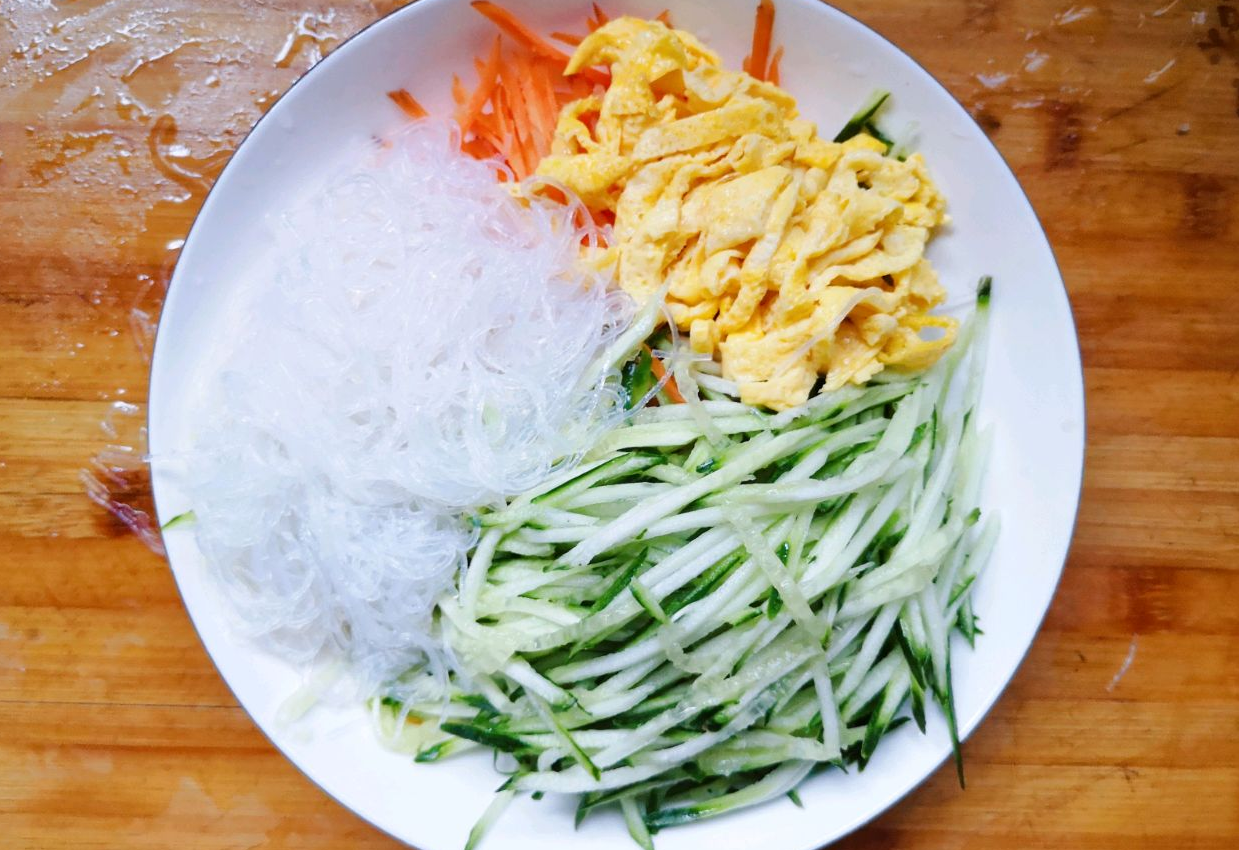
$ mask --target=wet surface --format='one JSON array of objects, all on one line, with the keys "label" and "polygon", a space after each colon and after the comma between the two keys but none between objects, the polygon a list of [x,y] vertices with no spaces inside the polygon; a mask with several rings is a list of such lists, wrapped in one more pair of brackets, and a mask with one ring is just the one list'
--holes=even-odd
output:
[{"label": "wet surface", "polygon": [[[348,36],[392,5],[243,4],[202,4],[80,1],[57,3],[19,2],[4,4],[0,37],[0,155],[0,188],[27,208],[12,230],[12,262],[21,263],[23,248],[40,251],[38,264],[8,271],[31,306],[57,315],[47,330],[59,344],[31,369],[26,391],[40,396],[124,402],[124,419],[140,423],[145,417],[146,372],[162,301],[184,237],[209,188],[247,131],[288,85]],[[149,480],[142,459],[145,433],[141,427],[115,428],[107,420],[100,426],[101,451],[83,460],[84,493],[145,542],[158,552],[162,546],[150,518]],[[76,381],[82,368],[65,360],[91,359],[92,382]]]}]

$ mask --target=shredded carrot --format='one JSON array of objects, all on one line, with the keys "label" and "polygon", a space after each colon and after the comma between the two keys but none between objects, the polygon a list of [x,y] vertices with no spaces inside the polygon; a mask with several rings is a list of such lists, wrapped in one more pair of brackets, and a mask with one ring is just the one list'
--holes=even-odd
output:
[{"label": "shredded carrot", "polygon": [[771,43],[775,11],[772,0],[760,0],[756,11],[752,47],[750,55],[744,62],[744,70],[757,79],[763,80],[767,78],[767,64]]},{"label": "shredded carrot", "polygon": [[505,156],[516,175],[517,179],[522,179],[525,175],[524,139],[528,136],[527,124],[519,119],[524,115],[523,102],[514,70],[515,63],[504,63],[501,69],[500,78],[500,89],[502,97],[498,105],[502,108],[506,126],[505,143],[506,141]]},{"label": "shredded carrot", "polygon": [[500,135],[498,117],[495,112],[480,112],[473,120],[470,125],[470,130],[478,137],[487,139],[493,145]]},{"label": "shredded carrot", "polygon": [[556,129],[560,107],[554,91],[554,78],[556,74],[546,62],[538,62],[535,67],[534,81],[535,102],[545,131],[538,139],[539,160],[550,152],[550,144]]},{"label": "shredded carrot", "polygon": [[591,32],[599,28],[609,22],[609,18],[597,3],[591,3],[594,16],[592,19],[587,18],[587,24]]},{"label": "shredded carrot", "polygon": [[[675,403],[685,403],[685,399],[679,390],[674,377],[669,376],[664,384],[663,389],[671,400]],[[657,357],[653,355],[648,346],[643,346],[647,353],[650,353],[651,359],[651,368],[657,381],[662,381],[667,374],[665,367],[661,360]]]},{"label": "shredded carrot", "polygon": [[458,75],[453,74],[451,90],[451,96],[458,107],[462,107],[469,97],[463,83]]},{"label": "shredded carrot", "polygon": [[484,138],[478,137],[461,143],[461,147],[462,151],[477,159],[488,159],[493,157],[498,153],[490,142]]},{"label": "shredded carrot", "polygon": [[[479,158],[502,157],[519,180],[534,172],[542,157],[548,154],[561,107],[610,85],[610,72],[600,67],[584,68],[569,77],[563,73],[571,57],[541,37],[511,12],[488,0],[474,0],[472,6],[500,29],[488,56],[473,59],[478,83],[471,89],[458,78],[453,78],[452,91],[464,151]],[[775,12],[772,0],[760,0],[756,12],[751,53],[743,65],[756,78],[779,83],[783,48],[770,50]],[[388,92],[388,97],[412,119],[425,117],[428,113],[405,88]],[[585,19],[591,32],[611,20],[596,2],[591,4],[592,15]],[[576,47],[584,37],[570,32],[553,32],[551,38]],[[668,27],[673,26],[668,9],[656,17]],[[579,117],[588,128],[596,117],[587,114]]]},{"label": "shredded carrot", "polygon": [[670,16],[669,9],[665,9],[654,19],[661,22],[669,28],[674,28]]},{"label": "shredded carrot", "polygon": [[[472,6],[495,24],[508,36],[534,53],[556,62],[562,70],[568,63],[571,57],[537,35],[509,11],[487,0],[474,0]],[[582,68],[578,73],[595,83],[605,87],[609,85],[609,75],[594,68]]]},{"label": "shredded carrot", "polygon": [[504,104],[509,123],[511,139],[522,143],[530,134],[527,120],[528,115],[519,81],[519,57],[527,57],[527,55],[517,52],[515,61],[504,64],[500,79],[504,95]]},{"label": "shredded carrot", "polygon": [[542,107],[535,77],[537,64],[526,54],[519,57],[517,61],[517,82],[525,113],[524,117],[528,132],[527,138],[534,156],[539,159],[538,141],[543,138],[549,138],[554,129],[553,124],[548,124],[546,115]]},{"label": "shredded carrot", "polygon": [[[598,68],[582,69],[581,73],[566,77],[563,73],[569,59],[567,55],[541,38],[510,12],[487,0],[477,0],[472,5],[500,29],[500,40],[486,62],[475,61],[479,83],[457,114],[466,141],[471,136],[483,139],[504,158],[518,179],[528,176],[549,151],[560,109],[564,104],[592,93],[598,85],[609,86],[610,74]],[[551,36],[571,45],[583,39],[571,33],[557,32]],[[607,16],[595,7],[594,14],[603,22]],[[505,37],[511,49],[501,47]]]},{"label": "shredded carrot", "polygon": [[458,111],[457,120],[463,136],[469,133],[490,98],[498,79],[501,57],[501,36],[496,36],[492,49],[486,61],[479,70],[479,83],[463,107]]},{"label": "shredded carrot", "polygon": [[517,134],[509,104],[510,97],[507,91],[506,86],[502,81],[506,79],[506,75],[501,75],[501,84],[496,89],[494,104],[494,113],[497,125],[501,150],[506,158],[509,158],[512,152],[512,144]]},{"label": "shredded carrot", "polygon": [[424,107],[406,90],[402,88],[396,90],[387,92],[387,96],[403,111],[411,118],[416,119],[426,117],[428,114]]},{"label": "shredded carrot", "polygon": [[539,58],[526,51],[519,51],[511,63],[505,63],[507,74],[505,85],[514,131],[513,137],[516,143],[513,157],[509,157],[509,162],[517,178],[522,179],[533,173],[544,152],[549,149],[549,141],[554,128],[553,124],[541,108],[535,80]]},{"label": "shredded carrot", "polygon": [[770,61],[766,77],[769,82],[777,86],[780,85],[781,76],[780,69],[781,63],[784,53],[783,47],[779,46],[774,52]]},{"label": "shredded carrot", "polygon": [[523,45],[533,52],[566,65],[569,59],[568,55],[559,50],[538,36],[509,11],[487,0],[476,0],[470,5],[498,26],[502,31],[519,44]]},{"label": "shredded carrot", "polygon": [[[455,117],[461,131],[461,150],[477,158],[501,158],[518,180],[530,175],[550,149],[560,110],[567,104],[610,86],[610,72],[600,67],[585,68],[571,75],[564,75],[570,56],[541,37],[511,12],[488,0],[475,0],[471,5],[499,29],[486,57],[474,57],[473,66],[477,76],[476,85],[470,86],[454,75],[450,92],[456,105]],[[426,117],[427,111],[403,88],[387,94],[410,118]],[[608,22],[608,15],[595,3],[587,22],[591,31]],[[571,32],[554,32],[551,37],[568,45],[578,46],[585,37]],[[591,116],[581,116],[588,126]]]},{"label": "shredded carrot", "polygon": [[569,88],[565,100],[573,100],[582,98],[588,96],[591,92],[593,88],[593,84],[581,77],[577,76],[567,78]]},{"label": "shredded carrot", "polygon": [[497,95],[494,105],[498,133],[496,137],[496,146],[501,156],[511,169],[515,169],[517,157],[516,148],[516,134],[512,124],[506,96],[502,93],[502,89],[497,89]]}]

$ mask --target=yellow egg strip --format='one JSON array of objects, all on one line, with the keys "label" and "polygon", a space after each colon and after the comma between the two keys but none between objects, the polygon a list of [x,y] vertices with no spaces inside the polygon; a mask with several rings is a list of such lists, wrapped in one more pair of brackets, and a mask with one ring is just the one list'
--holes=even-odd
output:
[{"label": "yellow egg strip", "polygon": [[812,124],[798,117],[795,100],[779,87],[721,67],[718,57],[689,34],[658,22],[626,17],[609,22],[582,40],[568,68],[608,64],[613,81],[601,99],[591,96],[563,107],[551,152],[539,165],[538,173],[564,183],[595,212],[615,215],[610,261],[616,263],[619,285],[642,305],[668,283],[667,306],[673,321],[688,334],[692,350],[718,358],[725,377],[738,383],[744,402],[783,411],[805,401],[822,375],[827,389],[866,381],[885,367],[920,369],[931,365],[955,341],[956,321],[927,313],[946,296],[923,252],[934,228],[948,220],[944,202],[918,153],[902,161],[887,155],[885,144],[863,133],[841,144],[822,140]]}]

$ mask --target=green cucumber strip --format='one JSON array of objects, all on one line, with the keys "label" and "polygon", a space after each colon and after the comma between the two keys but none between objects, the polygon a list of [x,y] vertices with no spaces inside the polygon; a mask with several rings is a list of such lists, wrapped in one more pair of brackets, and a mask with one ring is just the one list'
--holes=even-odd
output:
[{"label": "green cucumber strip", "polygon": [[530,693],[529,698],[538,713],[551,728],[565,745],[576,761],[596,780],[600,778],[600,772],[598,768],[563,725],[547,703],[536,695]]},{"label": "green cucumber strip", "polygon": [[491,729],[467,723],[451,721],[440,724],[440,729],[445,732],[503,752],[514,753],[523,750],[525,745],[519,738]]},{"label": "green cucumber strip", "polygon": [[[603,552],[629,539],[651,524],[713,492],[736,484],[750,474],[783,456],[800,449],[807,441],[805,432],[793,431],[766,439],[761,436],[754,438],[739,451],[727,459],[719,470],[643,504],[634,507],[577,545],[564,556],[565,563],[580,565],[591,562]],[[815,436],[809,431],[808,439]]]},{"label": "green cucumber strip", "polygon": [[630,560],[626,566],[618,573],[615,579],[604,592],[590,607],[590,613],[597,613],[607,607],[634,579],[646,562],[648,554],[648,549],[642,549],[638,555]]},{"label": "green cucumber strip", "polygon": [[639,579],[633,579],[629,586],[630,591],[641,606],[655,621],[661,624],[667,624],[669,619],[652,593]]},{"label": "green cucumber strip", "polygon": [[866,126],[872,123],[877,114],[887,102],[891,92],[879,90],[874,92],[866,102],[844,125],[832,140],[837,143],[842,143],[854,137],[865,130]]},{"label": "green cucumber strip", "polygon": [[631,796],[625,796],[620,799],[621,811],[628,831],[633,840],[644,850],[655,850],[650,832],[644,820],[644,815],[638,802]]},{"label": "green cucumber strip", "polygon": [[655,381],[652,368],[652,357],[648,348],[642,347],[632,359],[625,363],[621,370],[621,387],[623,391],[624,408],[630,410],[641,400],[654,385]]},{"label": "green cucumber strip", "polygon": [[517,792],[512,789],[503,789],[497,793],[469,833],[464,850],[474,850],[490,828],[507,807]]},{"label": "green cucumber strip", "polygon": [[951,682],[951,662],[948,650],[946,665],[946,680],[939,695],[939,700],[946,716],[959,785],[961,789],[966,788],[962,751],[955,708],[953,688]]},{"label": "green cucumber strip", "polygon": [[905,664],[895,674],[884,690],[882,701],[878,708],[871,716],[867,725],[858,762],[861,769],[865,767],[875,750],[879,740],[890,728],[896,714],[906,698],[911,682],[911,675]]},{"label": "green cucumber strip", "polygon": [[168,531],[183,525],[187,525],[196,521],[196,513],[192,510],[188,510],[173,517],[167,522],[161,526],[161,531]]},{"label": "green cucumber strip", "polygon": [[757,804],[786,794],[797,787],[813,767],[813,762],[793,761],[767,773],[765,777],[738,790],[720,796],[710,801],[688,806],[665,808],[650,812],[647,817],[647,823],[652,828],[659,829],[691,822]]}]

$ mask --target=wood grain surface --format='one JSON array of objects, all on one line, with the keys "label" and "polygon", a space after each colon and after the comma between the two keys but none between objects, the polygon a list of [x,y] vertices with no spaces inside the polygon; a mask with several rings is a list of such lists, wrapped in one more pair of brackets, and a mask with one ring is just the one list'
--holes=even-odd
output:
[{"label": "wood grain surface", "polygon": [[[961,792],[948,766],[876,822],[835,846],[860,848],[1235,848],[1239,833],[1239,2],[1059,0],[847,0],[840,5],[906,49],[954,92],[992,136],[1028,190],[1060,260],[1078,323],[1086,372],[1089,441],[1083,501],[1071,556],[1047,622],[1012,685],[965,748],[970,784]],[[274,751],[233,700],[197,641],[164,561],[84,493],[83,469],[141,508],[141,465],[122,449],[140,444],[150,330],[176,249],[221,161],[272,98],[337,42],[393,5],[223,2],[92,0],[46,3],[0,0],[0,848],[391,848],[397,844],[332,802]]]}]

